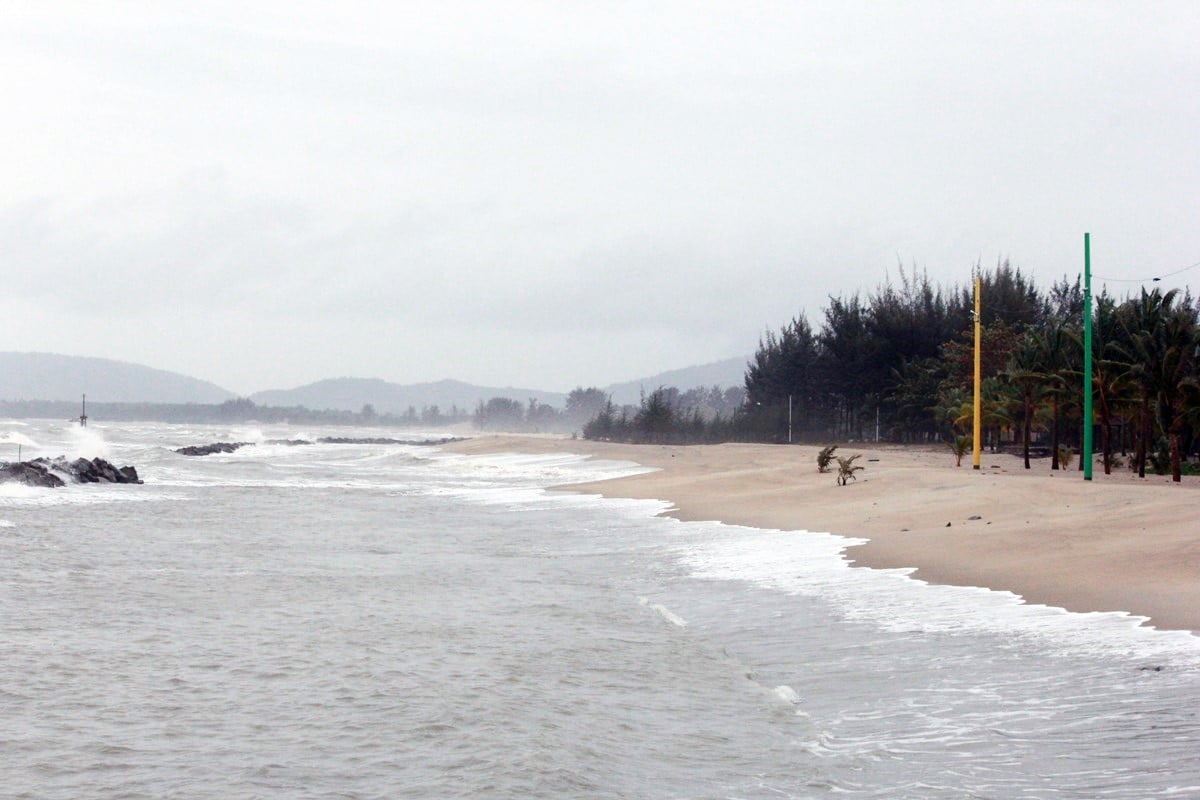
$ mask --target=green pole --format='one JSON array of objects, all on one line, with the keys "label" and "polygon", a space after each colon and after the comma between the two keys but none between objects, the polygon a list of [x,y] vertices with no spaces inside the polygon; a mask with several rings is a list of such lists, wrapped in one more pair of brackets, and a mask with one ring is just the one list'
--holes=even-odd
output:
[{"label": "green pole", "polygon": [[973,405],[973,469],[978,471],[981,467],[981,445],[982,441],[981,412],[981,277],[976,273],[974,281],[974,340]]},{"label": "green pole", "polygon": [[1084,480],[1091,481],[1093,474],[1093,399],[1092,306],[1090,255],[1090,234],[1085,232],[1084,237],[1084,345],[1083,428],[1082,459]]}]

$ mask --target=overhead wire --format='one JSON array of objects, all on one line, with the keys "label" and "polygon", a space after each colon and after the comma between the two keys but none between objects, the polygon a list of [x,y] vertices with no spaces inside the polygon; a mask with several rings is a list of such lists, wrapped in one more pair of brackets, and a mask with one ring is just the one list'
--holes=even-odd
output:
[{"label": "overhead wire", "polygon": [[1095,275],[1092,276],[1094,280],[1113,282],[1134,283],[1159,282],[1163,279],[1177,275],[1200,266],[1200,260],[1194,263],[1171,272],[1156,276],[1139,279],[1132,279],[1112,278]]}]

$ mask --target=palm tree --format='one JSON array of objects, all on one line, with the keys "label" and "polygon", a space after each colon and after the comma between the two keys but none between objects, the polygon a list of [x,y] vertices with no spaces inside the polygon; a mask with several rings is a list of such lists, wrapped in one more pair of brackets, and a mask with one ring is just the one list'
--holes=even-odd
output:
[{"label": "palm tree", "polygon": [[1187,411],[1183,402],[1197,358],[1197,313],[1187,302],[1175,307],[1178,290],[1171,290],[1164,294],[1157,289],[1147,293],[1143,288],[1140,299],[1129,304],[1121,320],[1126,340],[1115,348],[1124,358],[1126,375],[1138,388],[1141,435],[1138,442],[1139,477],[1144,477],[1145,453],[1154,422],[1168,440],[1173,481],[1181,481],[1180,436],[1186,424]]},{"label": "palm tree", "polygon": [[1060,470],[1059,447],[1061,421],[1060,406],[1063,401],[1068,401],[1075,394],[1068,382],[1068,361],[1070,345],[1070,338],[1068,330],[1061,319],[1048,320],[1039,332],[1031,332],[1041,372],[1044,377],[1043,394],[1049,398],[1051,405],[1051,436],[1052,470]]},{"label": "palm tree", "polygon": [[[1096,299],[1092,330],[1093,372],[1093,389],[1095,393],[1101,424],[1101,441],[1104,474],[1111,474],[1113,445],[1112,440],[1112,429],[1115,406],[1125,397],[1129,384],[1125,379],[1126,365],[1122,363],[1118,340],[1120,333],[1116,303],[1103,291]],[[1076,334],[1074,343],[1082,350],[1082,341]]]},{"label": "palm tree", "polygon": [[1022,435],[1024,463],[1025,469],[1031,469],[1029,451],[1032,423],[1036,402],[1040,397],[1048,378],[1042,370],[1043,364],[1036,335],[1032,330],[1028,330],[1012,353],[1008,366],[1003,373],[1005,380],[1010,384],[1018,388],[1021,394],[1021,404],[1023,415]]},{"label": "palm tree", "polygon": [[1139,340],[1139,335],[1161,325],[1162,296],[1157,289],[1149,295],[1143,288],[1140,300],[1128,299],[1119,308],[1121,340],[1113,343],[1113,350],[1118,356],[1121,367],[1121,376],[1136,392],[1137,429],[1135,459],[1139,477],[1144,478],[1148,439],[1151,433],[1150,399],[1153,392],[1153,370],[1148,362],[1149,354],[1141,352],[1146,342]]}]

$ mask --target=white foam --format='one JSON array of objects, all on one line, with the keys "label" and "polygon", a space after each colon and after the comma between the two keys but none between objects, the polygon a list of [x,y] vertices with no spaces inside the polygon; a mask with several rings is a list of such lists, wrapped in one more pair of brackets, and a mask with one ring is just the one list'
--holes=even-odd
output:
[{"label": "white foam", "polygon": [[102,434],[97,428],[71,425],[68,429],[71,451],[75,457],[82,457],[90,459],[99,458],[109,459],[109,447]]},{"label": "white foam", "polygon": [[241,428],[235,429],[235,434],[231,437],[237,441],[253,442],[257,444],[261,444],[268,438],[261,428],[252,427],[250,428]]},{"label": "white foam", "polygon": [[673,625],[677,627],[688,627],[688,620],[686,620],[665,606],[660,603],[655,603],[649,608],[654,612]]},{"label": "white foam", "polygon": [[4,504],[4,500],[13,500],[17,501],[25,499],[37,497],[50,490],[44,488],[29,486],[17,483],[4,483],[0,485],[0,504]]},{"label": "white foam", "polygon": [[0,507],[17,507],[71,505],[102,505],[129,502],[153,502],[184,499],[184,495],[155,491],[146,491],[141,487],[121,486],[105,484],[70,484],[59,488],[35,487],[14,483],[0,484]]},{"label": "white foam", "polygon": [[882,570],[852,567],[844,554],[845,548],[865,540],[805,531],[767,531],[710,523],[679,524],[705,527],[704,533],[672,548],[695,577],[719,580],[739,580],[782,592],[821,597],[848,620],[867,622],[889,631],[936,633],[980,633],[1026,637],[1065,653],[1083,652],[1140,659],[1173,659],[1180,663],[1200,666],[1200,638],[1185,631],[1161,631],[1141,625],[1147,618],[1122,612],[1072,613],[1060,608],[1026,603],[1016,594],[984,588],[928,584],[911,577],[912,569]]},{"label": "white foam", "polygon": [[577,454],[516,454],[508,453],[466,456],[437,450],[430,453],[430,458],[438,461],[440,466],[477,476],[489,476],[496,479],[523,480],[541,488],[550,486],[583,483],[656,471],[633,462],[593,459]]},{"label": "white foam", "polygon": [[782,702],[792,705],[797,705],[800,701],[800,696],[792,687],[785,685],[780,685],[772,688],[772,694]]},{"label": "white foam", "polygon": [[[711,522],[683,522],[667,518],[655,522],[676,526],[670,553],[701,579],[745,581],[773,590],[825,598],[833,611],[848,620],[869,623],[889,631],[937,633],[982,633],[1030,639],[1049,652],[1098,655],[1200,667],[1200,638],[1186,631],[1161,631],[1143,624],[1148,618],[1123,612],[1072,613],[1061,608],[1027,603],[1016,594],[979,587],[932,585],[911,577],[913,569],[878,570],[851,566],[845,554],[846,548],[867,541],[822,532],[762,530]],[[490,486],[467,483],[453,490],[480,502],[601,504],[640,517],[655,517],[672,507],[664,501],[632,501],[537,491],[547,486],[636,474],[650,470],[629,462],[600,462],[573,455],[522,455],[460,456],[438,453],[442,465],[456,467],[475,478],[490,477]],[[669,614],[683,624],[687,623],[664,607],[660,613]]]},{"label": "white foam", "polygon": [[[12,445],[20,445],[25,448],[31,448],[35,449],[41,447],[38,443],[23,433],[15,431],[6,431],[0,434],[0,443],[6,443]],[[6,422],[5,424],[11,424]]]},{"label": "white foam", "polygon": [[646,597],[637,597],[638,602],[641,606],[646,607],[655,612],[664,620],[677,627],[682,628],[687,627],[687,621],[672,612],[664,606],[660,604],[651,604]]}]

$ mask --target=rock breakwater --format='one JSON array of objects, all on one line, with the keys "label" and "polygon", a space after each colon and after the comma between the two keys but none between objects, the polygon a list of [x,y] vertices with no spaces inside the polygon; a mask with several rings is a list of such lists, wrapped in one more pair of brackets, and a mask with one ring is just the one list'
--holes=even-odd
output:
[{"label": "rock breakwater", "polygon": [[57,488],[65,485],[68,479],[77,483],[97,483],[142,484],[136,469],[131,466],[118,467],[101,458],[90,459],[78,458],[72,461],[61,456],[54,459],[40,458],[21,462],[0,464],[0,483],[14,482],[37,487]]}]

